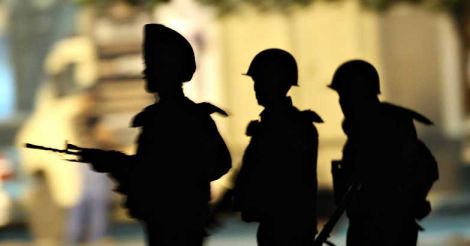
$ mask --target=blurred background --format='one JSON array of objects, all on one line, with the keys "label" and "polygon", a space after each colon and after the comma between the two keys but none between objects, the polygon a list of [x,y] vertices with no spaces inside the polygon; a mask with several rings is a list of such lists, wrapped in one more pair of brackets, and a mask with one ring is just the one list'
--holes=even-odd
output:
[{"label": "blurred background", "polygon": [[[128,128],[132,116],[154,100],[143,89],[141,49],[143,24],[151,22],[162,23],[178,31],[191,42],[196,53],[198,69],[191,82],[185,84],[185,93],[196,102],[208,101],[230,112],[230,118],[216,118],[216,122],[231,151],[235,168],[239,163],[249,139],[244,134],[249,121],[257,119],[261,109],[256,103],[251,78],[242,75],[255,55],[263,49],[275,47],[289,50],[298,61],[300,87],[293,88],[290,94],[298,108],[315,110],[326,122],[317,126],[320,134],[318,176],[320,189],[319,213],[324,222],[332,210],[330,162],[340,158],[345,138],[341,129],[342,117],[336,93],[326,88],[337,66],[349,59],[360,58],[372,62],[380,71],[382,87],[382,99],[418,111],[435,121],[434,127],[418,127],[420,136],[434,153],[439,163],[440,179],[434,186],[430,197],[433,204],[433,214],[420,223],[426,230],[420,234],[419,245],[470,245],[470,2],[465,0],[128,0],[0,0],[0,245],[144,245],[141,229],[119,206],[122,198],[110,192],[114,184],[105,176],[91,172],[85,164],[69,163],[52,153],[21,148],[27,142],[63,149],[66,141],[82,146],[116,149],[133,154],[136,129]],[[256,225],[241,223],[235,214],[226,213],[218,219],[207,245],[255,245]],[[331,239],[338,245],[344,245],[347,221],[342,219]],[[213,183],[214,190],[218,195],[232,186],[229,175]]]}]

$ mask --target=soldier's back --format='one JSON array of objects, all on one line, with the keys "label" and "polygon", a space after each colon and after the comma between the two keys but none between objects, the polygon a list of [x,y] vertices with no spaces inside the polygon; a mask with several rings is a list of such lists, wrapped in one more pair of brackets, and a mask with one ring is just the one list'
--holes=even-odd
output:
[{"label": "soldier's back", "polygon": [[[367,117],[354,125],[346,119],[344,123],[348,137],[348,141],[344,150],[344,157],[347,163],[351,163],[354,167],[348,167],[351,172],[357,172],[365,184],[370,189],[378,189],[385,190],[387,189],[396,190],[395,186],[402,181],[401,177],[407,173],[403,171],[404,155],[404,149],[407,143],[415,141],[417,137],[413,121],[412,111],[387,103],[381,103],[378,112]],[[390,193],[386,195],[390,197]]]},{"label": "soldier's back", "polygon": [[348,143],[345,148],[345,155],[349,161],[354,160],[356,166],[352,169],[360,173],[361,190],[356,193],[348,208],[348,216],[350,220],[350,226],[347,245],[416,245],[418,227],[415,221],[415,198],[413,194],[413,190],[409,188],[417,177],[410,177],[410,162],[405,155],[409,147],[417,142],[417,135],[413,120],[424,122],[431,122],[427,119],[412,110],[386,103],[381,103],[379,113],[369,120],[371,124],[367,128],[367,132],[362,131],[361,136],[348,139]]},{"label": "soldier's back", "polygon": [[315,208],[316,184],[316,164],[318,140],[318,134],[313,122],[321,122],[320,117],[311,111],[299,111],[296,107],[291,106],[278,111],[265,110],[261,115],[261,120],[250,123],[247,130],[247,135],[251,136],[251,141],[245,152],[242,168],[237,187],[242,203],[249,203],[256,211],[260,211],[267,216],[284,216],[292,218],[314,218]]}]

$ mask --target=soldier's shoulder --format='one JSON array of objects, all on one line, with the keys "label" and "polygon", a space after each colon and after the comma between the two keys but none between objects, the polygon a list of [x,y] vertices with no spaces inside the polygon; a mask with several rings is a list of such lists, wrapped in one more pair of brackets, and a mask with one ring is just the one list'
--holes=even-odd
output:
[{"label": "soldier's shoulder", "polygon": [[201,102],[203,103],[197,103],[196,106],[197,110],[204,114],[209,115],[216,113],[222,116],[227,117],[228,115],[228,113],[222,109],[210,103],[206,102]]},{"label": "soldier's shoulder", "polygon": [[248,136],[252,136],[256,134],[259,130],[261,126],[261,125],[260,121],[256,120],[252,120],[254,121],[250,121],[247,127],[245,134]]},{"label": "soldier's shoulder", "polygon": [[389,103],[385,102],[381,102],[381,110],[385,115],[394,117],[395,118],[409,120],[413,120],[421,123],[427,125],[433,125],[433,123],[430,119],[419,113],[413,110],[396,105]]},{"label": "soldier's shoulder", "polygon": [[305,120],[311,123],[322,123],[324,122],[320,115],[315,112],[316,111],[308,110],[302,110],[304,111],[299,111],[300,116]]},{"label": "soldier's shoulder", "polygon": [[131,122],[131,127],[140,127],[145,125],[149,120],[155,116],[155,115],[159,110],[159,106],[157,103],[148,106],[143,109],[142,111],[135,115]]}]

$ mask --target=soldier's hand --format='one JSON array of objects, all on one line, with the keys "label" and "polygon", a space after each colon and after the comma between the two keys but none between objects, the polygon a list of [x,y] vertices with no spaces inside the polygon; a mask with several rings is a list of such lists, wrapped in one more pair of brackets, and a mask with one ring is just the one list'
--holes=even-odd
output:
[{"label": "soldier's hand", "polygon": [[98,172],[110,172],[114,162],[115,163],[125,155],[121,152],[95,149],[82,149],[79,153],[79,161],[81,162],[90,163],[93,169]]},{"label": "soldier's hand", "polygon": [[90,149],[86,148],[88,149],[83,149],[78,152],[79,159],[78,160],[78,161],[86,163],[93,163],[102,158],[104,150],[96,149]]}]

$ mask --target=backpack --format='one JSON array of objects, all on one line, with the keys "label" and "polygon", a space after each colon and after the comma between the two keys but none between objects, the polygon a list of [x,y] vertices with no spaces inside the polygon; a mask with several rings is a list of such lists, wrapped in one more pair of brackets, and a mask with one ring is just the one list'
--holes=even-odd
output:
[{"label": "backpack", "polygon": [[414,196],[415,201],[414,202],[415,205],[414,210],[415,218],[420,220],[427,216],[431,211],[431,203],[427,200],[427,196],[434,182],[438,180],[439,176],[438,169],[438,165],[436,160],[431,152],[427,146],[418,138],[411,153],[407,156],[408,160],[408,164],[412,164],[411,173],[411,177],[414,177],[412,184],[412,189]]},{"label": "backpack", "polygon": [[[409,180],[406,188],[412,191],[414,202],[414,214],[416,219],[420,220],[427,216],[431,211],[431,205],[427,198],[427,196],[434,183],[439,179],[438,164],[430,149],[425,144],[425,143],[416,136],[411,142],[404,143],[405,148],[404,159],[408,174]],[[433,125],[433,122],[424,116],[412,110],[393,105],[387,103],[383,103],[385,107],[389,107],[391,109],[399,111],[401,115],[411,120],[411,126],[416,132],[413,120],[426,125]]]}]

